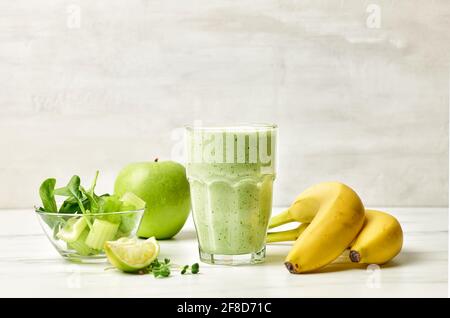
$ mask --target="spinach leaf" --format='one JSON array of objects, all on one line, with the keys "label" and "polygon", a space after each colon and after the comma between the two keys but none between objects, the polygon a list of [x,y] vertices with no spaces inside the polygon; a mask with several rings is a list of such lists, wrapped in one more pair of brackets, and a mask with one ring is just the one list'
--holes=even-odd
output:
[{"label": "spinach leaf", "polygon": [[68,184],[64,187],[56,189],[55,191],[55,195],[70,197],[78,198],[81,196],[80,185],[80,177],[76,175],[73,175]]},{"label": "spinach leaf", "polygon": [[67,186],[67,188],[70,194],[78,201],[80,201],[82,198],[82,194],[80,188],[80,177],[75,175],[74,175],[69,182]]},{"label": "spinach leaf", "polygon": [[39,191],[44,210],[47,212],[56,212],[58,211],[56,203],[54,194],[55,190],[56,180],[53,178],[49,178],[44,181],[41,185]]},{"label": "spinach leaf", "polygon": [[64,213],[72,213],[81,212],[77,201],[72,198],[74,197],[70,197],[64,201],[61,206],[59,210],[59,212]]},{"label": "spinach leaf", "polygon": [[[62,188],[59,188],[54,191],[56,195],[65,196],[70,197],[65,201],[70,201],[67,203],[72,203],[75,201],[78,205],[82,213],[83,213],[87,212],[83,204],[83,199],[84,201],[83,195],[80,189],[80,177],[76,175],[74,175],[66,186]],[[70,208],[73,209],[73,206]]]},{"label": "spinach leaf", "polygon": [[82,193],[86,198],[86,203],[83,202],[86,209],[90,210],[90,212],[95,213],[99,211],[99,197],[94,194],[93,191],[86,190],[82,187],[80,188]]}]

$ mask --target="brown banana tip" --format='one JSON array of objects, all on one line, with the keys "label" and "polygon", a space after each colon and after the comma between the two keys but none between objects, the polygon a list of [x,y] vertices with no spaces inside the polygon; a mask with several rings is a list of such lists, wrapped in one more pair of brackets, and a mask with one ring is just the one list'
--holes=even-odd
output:
[{"label": "brown banana tip", "polygon": [[360,255],[357,251],[351,250],[349,256],[352,262],[359,263],[360,261]]},{"label": "brown banana tip", "polygon": [[298,265],[295,265],[290,262],[286,262],[284,263],[289,272],[293,274],[298,274],[298,271],[297,273],[296,268],[298,268]]}]

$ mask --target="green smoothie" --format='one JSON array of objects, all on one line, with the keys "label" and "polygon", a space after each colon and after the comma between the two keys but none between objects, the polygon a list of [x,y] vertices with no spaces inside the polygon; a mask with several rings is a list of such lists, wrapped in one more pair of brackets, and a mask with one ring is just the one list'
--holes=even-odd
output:
[{"label": "green smoothie", "polygon": [[188,152],[187,173],[190,185],[193,213],[199,245],[201,259],[209,263],[234,264],[240,255],[245,257],[239,259],[239,263],[255,263],[264,260],[266,231],[271,213],[272,201],[272,185],[275,178],[275,161],[276,127],[269,125],[226,127],[219,128],[187,127],[187,148]]}]

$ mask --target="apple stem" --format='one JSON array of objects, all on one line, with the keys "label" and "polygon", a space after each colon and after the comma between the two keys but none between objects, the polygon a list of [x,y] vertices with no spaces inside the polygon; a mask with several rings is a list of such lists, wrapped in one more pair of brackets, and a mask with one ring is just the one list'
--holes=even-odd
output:
[{"label": "apple stem", "polygon": [[158,160],[160,159],[156,158],[155,157],[154,162],[158,162]]}]

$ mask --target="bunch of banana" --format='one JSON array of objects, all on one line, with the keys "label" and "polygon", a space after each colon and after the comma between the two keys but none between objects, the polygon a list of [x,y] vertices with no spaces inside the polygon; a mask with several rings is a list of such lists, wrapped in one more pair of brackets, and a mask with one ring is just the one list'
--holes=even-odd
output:
[{"label": "bunch of banana", "polygon": [[324,182],[316,185],[301,193],[287,210],[273,217],[269,224],[269,228],[273,228],[289,222],[301,222],[300,226],[292,230],[268,233],[267,242],[290,241],[295,241],[294,245],[285,260],[286,267],[292,273],[302,273],[314,271],[330,263],[340,256],[345,249],[350,248],[349,256],[352,262],[372,264],[382,264],[390,260],[400,252],[403,241],[403,235],[401,227],[397,220],[392,216],[383,212],[365,209],[358,195],[349,187],[339,182]]}]

